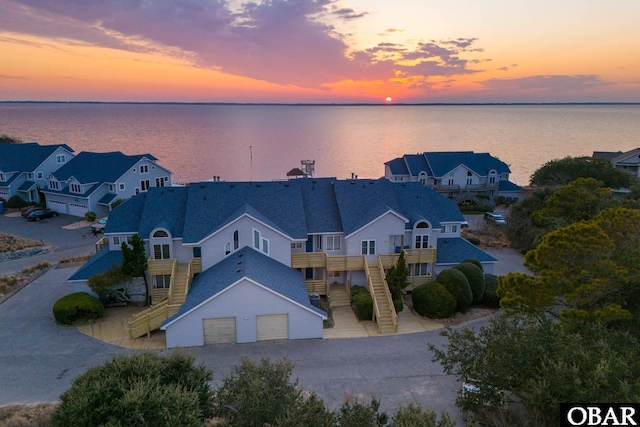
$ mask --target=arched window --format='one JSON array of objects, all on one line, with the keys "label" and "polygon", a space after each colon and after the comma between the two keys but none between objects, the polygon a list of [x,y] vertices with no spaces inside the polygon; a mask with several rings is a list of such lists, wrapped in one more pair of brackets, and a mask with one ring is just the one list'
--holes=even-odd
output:
[{"label": "arched window", "polygon": [[415,225],[416,230],[415,237],[415,242],[414,247],[415,249],[428,248],[429,246],[429,234],[423,234],[426,230],[430,228],[429,223],[423,221]]},{"label": "arched window", "polygon": [[425,222],[421,222],[416,225],[416,228],[422,229],[426,228],[426,229],[430,228],[429,224]]},{"label": "arched window", "polygon": [[153,235],[154,238],[158,238],[169,237],[167,232],[162,230],[157,230]]}]

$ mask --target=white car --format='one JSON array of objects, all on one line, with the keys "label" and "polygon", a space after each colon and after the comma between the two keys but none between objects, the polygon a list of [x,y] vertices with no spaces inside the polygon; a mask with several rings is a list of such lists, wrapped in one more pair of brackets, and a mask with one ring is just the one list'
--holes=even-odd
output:
[{"label": "white car", "polygon": [[98,233],[104,233],[104,230],[106,226],[108,218],[103,218],[98,221],[90,226],[91,231],[97,234]]}]

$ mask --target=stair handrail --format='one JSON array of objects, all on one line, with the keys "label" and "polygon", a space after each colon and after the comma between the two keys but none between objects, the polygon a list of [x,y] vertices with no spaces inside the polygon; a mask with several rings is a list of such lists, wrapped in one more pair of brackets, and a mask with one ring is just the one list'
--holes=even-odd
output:
[{"label": "stair handrail", "polygon": [[[366,255],[363,255],[364,266],[365,274],[367,279],[367,283],[370,295],[371,295],[373,303],[373,321],[376,321],[376,319],[380,319],[380,313],[375,294],[373,287],[373,283],[370,274],[366,257]],[[380,333],[380,323],[378,320],[378,330]]]},{"label": "stair handrail", "polygon": [[171,304],[173,303],[172,292],[174,287],[175,279],[177,275],[177,259],[174,258],[172,264],[172,270],[170,278],[170,284],[168,294],[168,303]]},{"label": "stair handrail", "polygon": [[191,259],[187,265],[187,279],[185,288],[184,299],[182,300],[186,301],[189,291],[193,276],[192,272],[193,268],[192,267],[193,259]]},{"label": "stair handrail", "polygon": [[382,258],[378,254],[378,268],[380,269],[381,279],[382,279],[385,298],[387,299],[388,303],[393,326],[395,332],[397,332],[398,318],[393,301],[389,288],[388,284],[385,277],[384,268],[382,261]]}]

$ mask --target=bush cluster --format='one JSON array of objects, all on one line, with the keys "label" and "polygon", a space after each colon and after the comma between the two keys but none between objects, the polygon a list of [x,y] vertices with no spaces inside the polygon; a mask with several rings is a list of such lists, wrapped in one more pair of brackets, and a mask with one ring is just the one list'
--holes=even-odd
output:
[{"label": "bush cluster", "polygon": [[28,202],[18,195],[14,195],[7,200],[5,204],[6,209],[7,208],[14,208],[21,209],[27,206],[31,205],[32,204]]},{"label": "bush cluster", "polygon": [[65,324],[72,324],[74,320],[84,318],[91,319],[102,318],[104,315],[104,306],[98,299],[84,292],[77,292],[65,296],[56,301],[53,306],[53,310],[54,318],[59,322]]},{"label": "bush cluster", "polygon": [[483,304],[490,308],[500,308],[500,298],[497,293],[498,283],[497,276],[490,274],[485,274],[485,293],[483,301]]},{"label": "bush cluster", "polygon": [[353,295],[353,300],[354,310],[356,317],[360,320],[371,320],[373,317],[373,302],[372,298],[368,290],[365,289]]},{"label": "bush cluster", "polygon": [[464,274],[459,270],[452,268],[440,272],[436,278],[437,282],[442,284],[451,295],[456,299],[457,305],[457,310],[464,312],[470,307],[473,301],[473,294],[468,281]]},{"label": "bush cluster", "polygon": [[101,425],[110,427],[129,426],[150,427],[199,426],[211,425],[233,427],[256,426],[303,427],[405,427],[410,426],[433,427],[452,427],[456,425],[444,411],[438,420],[436,413],[413,403],[398,409],[392,417],[380,410],[380,402],[373,398],[370,403],[346,401],[336,412],[328,409],[318,394],[300,389],[297,380],[291,381],[293,366],[287,359],[274,363],[264,358],[257,362],[246,358],[225,377],[217,391],[211,388],[212,372],[201,366],[195,367],[193,357],[178,353],[163,357],[150,352],[129,356],[119,356],[102,366],[93,368],[76,379],[69,390],[60,396],[61,403],[53,413],[51,426],[56,427],[65,426],[84,427]]},{"label": "bush cluster", "polygon": [[483,300],[485,292],[485,283],[483,271],[475,263],[469,262],[463,262],[454,267],[454,268],[462,272],[468,281],[473,295],[473,303],[478,303]]},{"label": "bush cluster", "polygon": [[455,299],[441,283],[435,282],[430,283],[426,283],[415,288],[412,293],[412,300],[414,308],[419,315],[431,318],[449,318],[455,311],[457,304]]},{"label": "bush cluster", "polygon": [[61,403],[54,413],[52,419],[52,427],[91,427],[101,425],[113,427],[138,426],[170,427],[177,426],[204,426],[205,419],[211,416],[212,392],[208,382],[212,380],[212,373],[203,367],[195,367],[193,357],[175,353],[168,357],[164,357],[151,353],[143,353],[131,356],[118,356],[103,366],[92,368],[75,380],[70,389],[60,396]]},{"label": "bush cluster", "polygon": [[96,220],[97,216],[94,212],[89,212],[86,212],[84,216],[85,221],[89,222],[93,222]]}]

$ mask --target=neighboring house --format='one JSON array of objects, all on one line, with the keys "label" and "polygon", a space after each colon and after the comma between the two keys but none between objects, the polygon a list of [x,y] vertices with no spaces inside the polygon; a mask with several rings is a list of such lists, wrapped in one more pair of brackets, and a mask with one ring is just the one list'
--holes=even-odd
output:
[{"label": "neighboring house", "polygon": [[384,279],[385,271],[395,264],[401,251],[405,251],[412,286],[432,280],[439,271],[468,258],[476,258],[482,262],[486,273],[492,273],[495,259],[460,237],[460,226],[464,219],[455,202],[418,183],[393,184],[387,180],[348,180],[305,178],[280,182],[213,182],[193,183],[186,187],[154,188],[127,201],[112,211],[105,232],[109,248],[104,248],[75,273],[70,280],[81,284],[110,262],[104,261],[120,250],[121,244],[137,234],[146,242],[153,308],[130,324],[130,335],[136,338],[161,325],[153,320],[163,313],[168,347],[201,345],[218,342],[242,342],[279,338],[321,338],[324,313],[311,305],[307,294],[330,295],[357,285],[368,287],[374,300],[379,331],[392,334],[397,329],[397,319]]},{"label": "neighboring house", "polygon": [[7,144],[0,144],[0,199],[8,200],[12,196],[17,195],[29,202],[39,202],[38,190],[45,186],[47,176],[74,158],[73,150],[67,144],[47,145],[41,145],[34,142],[29,143]]},{"label": "neighboring house", "polygon": [[493,200],[497,197],[501,196],[511,200],[520,200],[523,196],[521,187],[509,181],[510,169],[507,164],[488,153],[475,153],[471,151],[462,152],[425,152],[421,154],[408,154],[385,163],[385,178],[394,183],[418,182],[454,200],[458,203],[469,200],[476,201],[476,196],[486,196]]},{"label": "neighboring house", "polygon": [[47,200],[47,207],[63,214],[82,217],[88,212],[94,212],[99,217],[108,215],[111,210],[111,204],[118,199],[127,199],[142,192],[146,192],[149,188],[171,186],[171,172],[156,163],[156,158],[150,154],[132,155],[126,155],[120,152],[97,153],[89,152],[81,152],[59,169],[48,174],[46,187],[42,190]]},{"label": "neighboring house", "polygon": [[619,152],[594,152],[592,158],[599,158],[609,160],[616,169],[619,169],[636,177],[636,178],[640,178],[640,148],[638,148],[625,152],[617,151]]}]

